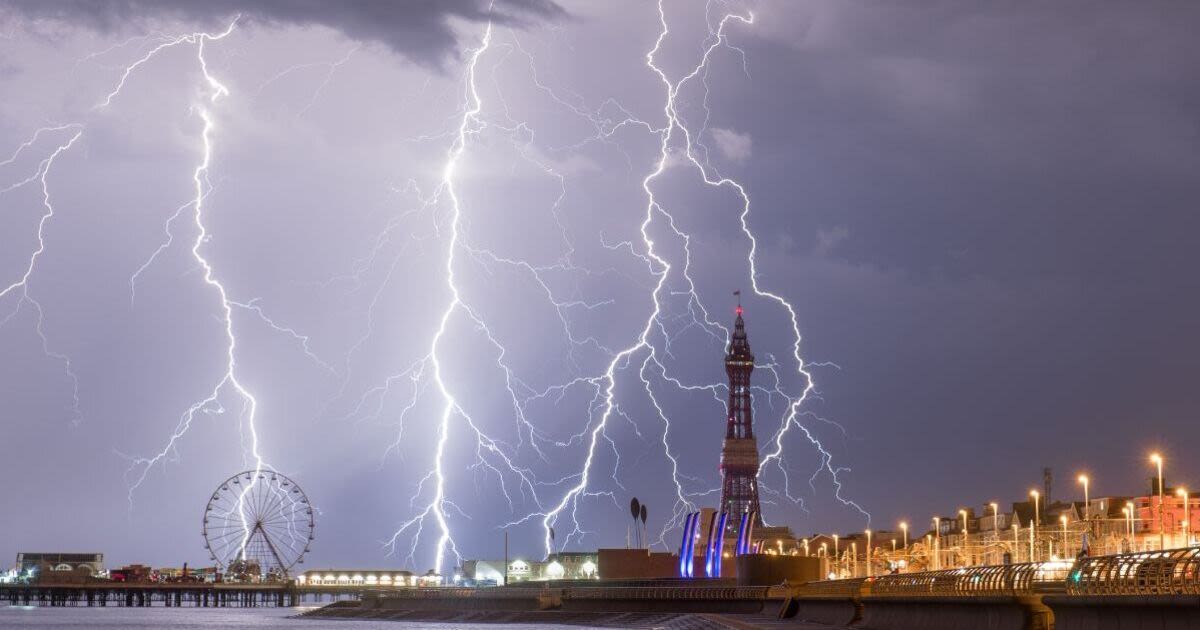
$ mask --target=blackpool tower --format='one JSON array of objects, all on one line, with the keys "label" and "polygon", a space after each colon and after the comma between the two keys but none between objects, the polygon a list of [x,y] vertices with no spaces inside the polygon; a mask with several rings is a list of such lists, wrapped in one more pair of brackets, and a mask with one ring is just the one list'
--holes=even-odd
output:
[{"label": "blackpool tower", "polygon": [[725,367],[729,381],[729,398],[726,435],[722,447],[720,468],[723,480],[720,510],[729,513],[733,523],[737,522],[741,515],[748,512],[753,515],[755,527],[762,525],[757,479],[759,460],[757,444],[753,431],[750,379],[754,366],[754,356],[751,352],[746,333],[739,291],[739,298],[734,329],[731,334],[728,351],[725,357]]}]

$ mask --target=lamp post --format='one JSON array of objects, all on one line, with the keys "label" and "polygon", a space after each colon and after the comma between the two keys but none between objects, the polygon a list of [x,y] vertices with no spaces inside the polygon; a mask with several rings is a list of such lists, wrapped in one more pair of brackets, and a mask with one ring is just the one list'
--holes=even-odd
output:
[{"label": "lamp post", "polygon": [[1163,514],[1164,490],[1163,467],[1163,459],[1160,454],[1156,452],[1151,454],[1150,461],[1156,465],[1157,469],[1159,502],[1158,507],[1158,519],[1160,538],[1160,543],[1159,550],[1165,549],[1165,522]]},{"label": "lamp post", "polygon": [[1085,503],[1084,516],[1085,521],[1090,519],[1089,487],[1089,477],[1085,474],[1079,475],[1077,480],[1083,486]]},{"label": "lamp post", "polygon": [[1122,512],[1124,516],[1126,534],[1129,535],[1130,533],[1130,512],[1128,507],[1123,507]]},{"label": "lamp post", "polygon": [[1067,545],[1068,531],[1067,527],[1068,523],[1068,517],[1064,514],[1060,516],[1060,520],[1062,527],[1062,533],[1063,537],[1061,549],[1063,559],[1067,557]]},{"label": "lamp post", "polygon": [[857,545],[856,541],[852,541],[850,563],[851,577],[857,577]]},{"label": "lamp post", "polygon": [[1184,517],[1183,521],[1184,531],[1184,547],[1190,546],[1190,531],[1191,527],[1190,522],[1190,499],[1189,494],[1186,489],[1181,487],[1177,489],[1176,493],[1183,499],[1184,505]]},{"label": "lamp post", "polygon": [[1013,550],[1017,557],[1014,558],[1014,562],[1019,562],[1019,556],[1020,542],[1019,538],[1020,534],[1020,528],[1019,519],[1015,518],[1012,525],[1014,539],[1013,540],[1014,545]]},{"label": "lamp post", "polygon": [[809,548],[809,539],[805,538],[804,540],[803,538],[803,545],[805,552],[805,557],[809,557],[810,553]]},{"label": "lamp post", "polygon": [[933,519],[935,532],[934,547],[935,565],[935,569],[941,569],[940,552],[940,517],[934,517]]},{"label": "lamp post", "polygon": [[835,566],[839,577],[841,577],[841,562],[839,548],[839,536],[836,534],[833,535],[834,547],[834,552]]},{"label": "lamp post", "polygon": [[1034,504],[1035,514],[1034,519],[1031,523],[1030,536],[1030,562],[1037,561],[1034,557],[1034,548],[1036,536],[1036,528],[1040,521],[1040,508],[1039,504],[1040,494],[1036,489],[1030,489],[1030,495]]},{"label": "lamp post", "polygon": [[1134,503],[1131,501],[1126,501],[1126,509],[1128,516],[1129,531],[1132,542],[1136,542],[1135,514],[1136,514]]},{"label": "lamp post", "polygon": [[871,541],[872,532],[869,528],[865,530],[866,538],[866,548],[864,557],[866,566],[866,572],[868,577],[872,576],[873,572],[873,568],[871,562],[871,548],[872,550]]},{"label": "lamp post", "polygon": [[992,502],[988,504],[993,510],[993,518],[994,516],[993,525],[993,531],[998,532],[999,521],[998,518],[998,502]]},{"label": "lamp post", "polygon": [[971,565],[970,557],[968,554],[968,512],[964,509],[960,509],[958,514],[962,516],[963,527],[962,531],[963,537],[962,547],[963,549],[963,558],[967,565]]},{"label": "lamp post", "polygon": [[901,521],[899,525],[903,535],[903,544],[906,554],[905,556],[906,560],[906,569],[910,561],[910,553],[908,543],[908,523],[905,521]]},{"label": "lamp post", "polygon": [[1030,534],[1029,537],[1030,559],[1031,563],[1036,561],[1035,554],[1035,537],[1036,527],[1033,526],[1033,522],[1031,522]]}]

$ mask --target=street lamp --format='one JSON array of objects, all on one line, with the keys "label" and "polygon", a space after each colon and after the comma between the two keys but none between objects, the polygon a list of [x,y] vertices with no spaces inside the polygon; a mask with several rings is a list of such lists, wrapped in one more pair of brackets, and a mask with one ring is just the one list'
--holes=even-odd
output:
[{"label": "street lamp", "polygon": [[933,520],[935,527],[935,540],[934,545],[935,565],[935,569],[940,569],[940,517],[934,517]]},{"label": "street lamp", "polygon": [[1163,459],[1159,453],[1156,452],[1151,454],[1150,461],[1157,466],[1157,470],[1159,491],[1158,517],[1160,534],[1160,543],[1159,550],[1165,549],[1165,530],[1164,532],[1165,521],[1163,515],[1164,489],[1163,468]]},{"label": "street lamp", "polygon": [[1136,514],[1134,503],[1131,501],[1126,501],[1126,509],[1128,513],[1130,537],[1131,535],[1131,541],[1136,541],[1136,530],[1135,526]]},{"label": "street lamp", "polygon": [[906,566],[910,558],[910,554],[908,544],[908,523],[905,521],[901,521],[899,524],[900,530],[901,528],[903,534],[903,538],[904,548],[906,552]]},{"label": "street lamp", "polygon": [[870,529],[865,529],[866,539],[866,546],[865,556],[866,571],[869,578],[872,575],[871,554],[871,537],[872,533]]},{"label": "street lamp", "polygon": [[805,538],[804,540],[803,538],[803,544],[805,552],[805,557],[809,557],[810,554],[809,549],[809,539]]},{"label": "street lamp", "polygon": [[993,518],[994,516],[993,525],[993,531],[998,532],[999,521],[998,518],[998,503],[992,502],[988,504],[993,510]]},{"label": "street lamp", "polygon": [[1126,533],[1131,535],[1130,516],[1130,511],[1128,507],[1123,507],[1122,512],[1124,516]]},{"label": "street lamp", "polygon": [[850,566],[851,572],[851,577],[857,577],[857,543],[852,541],[851,554],[851,562]]},{"label": "street lamp", "polygon": [[1089,490],[1089,477],[1084,474],[1078,476],[1078,482],[1083,485],[1085,504],[1085,511],[1084,520],[1088,520],[1090,517]]},{"label": "street lamp", "polygon": [[1035,489],[1031,489],[1029,494],[1033,501],[1035,510],[1035,523],[1040,522],[1040,510],[1039,503],[1040,493]]},{"label": "street lamp", "polygon": [[1067,545],[1068,531],[1067,527],[1068,521],[1068,517],[1064,514],[1060,516],[1060,521],[1062,526],[1063,538],[1062,547],[1061,549],[1063,558],[1067,558]]},{"label": "street lamp", "polygon": [[1184,518],[1183,522],[1185,538],[1184,543],[1185,547],[1190,546],[1190,499],[1189,494],[1185,488],[1180,487],[1175,492],[1183,499],[1184,505]]},{"label": "street lamp", "polygon": [[963,550],[963,557],[967,562],[968,566],[970,564],[970,560],[967,554],[968,540],[968,512],[964,509],[960,509],[958,513],[962,516],[963,524],[963,540],[962,544]]}]

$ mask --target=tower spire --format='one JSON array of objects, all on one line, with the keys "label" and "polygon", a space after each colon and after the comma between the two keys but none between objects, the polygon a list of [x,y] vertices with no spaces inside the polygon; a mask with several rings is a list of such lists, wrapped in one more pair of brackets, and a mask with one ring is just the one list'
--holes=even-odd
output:
[{"label": "tower spire", "polygon": [[757,480],[759,460],[756,440],[753,433],[752,406],[750,379],[755,359],[751,351],[745,326],[739,290],[733,293],[738,299],[736,317],[724,363],[729,381],[729,397],[726,436],[723,444],[720,467],[723,479],[721,505],[721,510],[736,515],[753,513],[756,524],[761,525],[761,519]]}]

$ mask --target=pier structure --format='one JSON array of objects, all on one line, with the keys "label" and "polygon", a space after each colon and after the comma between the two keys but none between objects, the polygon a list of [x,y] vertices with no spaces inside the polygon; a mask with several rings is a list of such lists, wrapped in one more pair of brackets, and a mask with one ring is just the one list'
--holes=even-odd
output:
[{"label": "pier structure", "polygon": [[[213,583],[97,583],[53,584],[0,584],[0,602],[15,606],[54,606],[137,607],[163,606],[168,607],[292,607],[305,604],[359,599],[367,586],[303,586],[292,583],[263,584]],[[375,591],[382,590],[377,587],[370,587]]]}]

